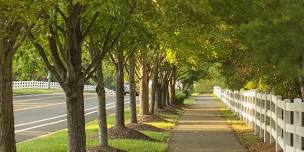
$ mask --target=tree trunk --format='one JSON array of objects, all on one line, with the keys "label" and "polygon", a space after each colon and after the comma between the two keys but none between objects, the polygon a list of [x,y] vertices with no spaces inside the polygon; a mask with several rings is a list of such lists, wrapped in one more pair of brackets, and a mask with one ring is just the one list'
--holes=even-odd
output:
[{"label": "tree trunk", "polygon": [[167,80],[167,85],[166,98],[166,105],[171,105],[170,102],[170,95],[169,88],[170,90],[169,80]]},{"label": "tree trunk", "polygon": [[118,49],[117,52],[116,78],[116,115],[116,121],[115,126],[118,127],[124,128],[125,127],[124,116],[124,60],[123,51],[122,49]]},{"label": "tree trunk", "polygon": [[170,92],[169,91],[170,95],[170,104],[173,105],[176,103],[175,100],[175,92],[176,78],[176,69],[177,68],[173,67],[173,71],[169,86]]},{"label": "tree trunk", "polygon": [[12,95],[13,97],[12,88],[12,55],[8,55],[3,54],[0,58],[0,152],[16,152],[15,139],[14,117],[13,108],[13,100]]},{"label": "tree trunk", "polygon": [[108,147],[108,141],[107,128],[106,109],[106,97],[104,85],[104,78],[103,74],[102,61],[97,69],[96,74],[96,80],[97,84],[96,88],[96,92],[98,96],[98,112],[99,130],[99,144],[103,147]]},{"label": "tree trunk", "polygon": [[150,104],[149,111],[151,115],[153,115],[155,110],[155,106],[156,92],[156,85],[157,81],[155,80],[156,78],[154,77],[156,77],[154,74],[152,82],[151,99],[150,102],[149,106]]},{"label": "tree trunk", "polygon": [[66,95],[67,111],[68,134],[69,140],[68,138],[69,148],[69,152],[86,152],[86,141],[85,128],[84,107],[83,87],[83,83],[82,85],[74,85],[77,83],[72,83],[72,86],[69,86],[70,91],[65,91]]},{"label": "tree trunk", "polygon": [[162,102],[162,95],[161,84],[157,82],[156,87],[156,94],[155,98],[156,104],[156,109],[163,109],[164,108]]},{"label": "tree trunk", "polygon": [[150,110],[150,114],[152,114],[153,116],[155,109],[155,103],[156,97],[156,93],[158,82],[158,61],[156,61],[156,63],[153,75],[152,86],[151,95]]},{"label": "tree trunk", "polygon": [[[81,22],[81,12],[82,6],[78,1],[77,3],[73,4],[68,7],[68,17],[66,22],[66,26],[67,30],[65,37],[66,42],[66,47],[68,59],[67,77],[66,82],[67,87],[65,91],[66,95],[67,105],[68,131],[69,139],[69,152],[86,152],[86,140],[85,127],[84,104],[83,90],[84,84],[84,79],[82,73],[82,52],[81,48],[82,42],[81,44],[82,39]],[[61,68],[57,67],[56,69],[58,70]],[[51,45],[49,49],[52,49]]]},{"label": "tree trunk", "polygon": [[156,88],[156,103],[157,101],[156,105],[156,109],[164,109],[163,100],[162,102],[163,98],[162,95],[163,97],[162,83],[163,81],[162,80],[164,76],[164,74],[162,72],[158,71],[158,80]]},{"label": "tree trunk", "polygon": [[135,74],[135,55],[133,51],[132,53],[129,60],[130,64],[128,65],[130,65],[129,78],[130,94],[130,103],[131,115],[130,120],[131,118],[131,123],[137,123],[136,110],[136,91]]},{"label": "tree trunk", "polygon": [[141,52],[142,62],[142,67],[141,74],[142,78],[141,79],[141,95],[140,106],[141,106],[140,110],[140,114],[143,115],[149,115],[149,93],[149,82],[148,77],[147,54],[146,50],[144,50]]},{"label": "tree trunk", "polygon": [[162,83],[162,90],[161,88],[162,92],[162,103],[163,107],[167,107],[167,99],[168,89],[167,80],[166,82],[165,77]]}]

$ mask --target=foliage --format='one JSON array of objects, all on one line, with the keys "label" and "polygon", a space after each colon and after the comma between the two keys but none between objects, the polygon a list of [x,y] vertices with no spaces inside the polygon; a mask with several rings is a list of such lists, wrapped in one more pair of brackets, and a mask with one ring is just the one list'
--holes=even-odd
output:
[{"label": "foliage", "polygon": [[176,97],[176,102],[179,104],[183,104],[184,100],[187,98],[187,94],[183,91],[181,90],[177,90],[176,92],[175,99]]},{"label": "foliage", "polygon": [[212,80],[207,80],[201,79],[203,80],[200,80],[194,84],[193,93],[197,93],[201,94],[206,93],[212,93],[213,91],[213,86],[215,86],[219,84],[216,81]]},{"label": "foliage", "polygon": [[14,76],[14,80],[18,81],[33,80],[46,80],[48,73],[46,68],[43,64],[43,62],[36,51],[29,45],[27,44],[25,44],[17,51],[14,57],[13,66],[14,71],[13,76]]}]

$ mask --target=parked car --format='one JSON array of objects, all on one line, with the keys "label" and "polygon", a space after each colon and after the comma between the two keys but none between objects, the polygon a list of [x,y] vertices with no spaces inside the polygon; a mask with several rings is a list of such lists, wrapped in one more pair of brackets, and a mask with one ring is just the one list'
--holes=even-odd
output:
[{"label": "parked car", "polygon": [[[126,94],[130,94],[130,89],[129,84],[125,84],[124,87],[124,92],[125,96]],[[136,88],[136,96],[140,95],[139,94],[139,92]]]},{"label": "parked car", "polygon": [[126,94],[130,94],[130,89],[129,84],[125,84],[124,87],[124,92],[125,96]]}]

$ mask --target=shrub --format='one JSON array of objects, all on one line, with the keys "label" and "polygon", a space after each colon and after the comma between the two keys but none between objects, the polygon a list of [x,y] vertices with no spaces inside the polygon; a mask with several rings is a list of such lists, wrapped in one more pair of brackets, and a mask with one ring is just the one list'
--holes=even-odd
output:
[{"label": "shrub", "polygon": [[183,104],[183,101],[187,98],[187,94],[181,90],[177,90],[175,95],[176,103],[181,104]]}]

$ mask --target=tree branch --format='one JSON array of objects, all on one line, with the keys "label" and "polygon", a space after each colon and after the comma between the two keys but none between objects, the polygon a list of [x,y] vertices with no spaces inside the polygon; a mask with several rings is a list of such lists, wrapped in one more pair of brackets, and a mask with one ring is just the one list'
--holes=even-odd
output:
[{"label": "tree branch", "polygon": [[61,16],[65,22],[67,22],[67,18],[60,8],[57,6],[56,5],[55,9]]},{"label": "tree branch", "polygon": [[98,18],[99,12],[96,12],[93,16],[93,18],[87,28],[84,32],[81,37],[82,39],[83,40],[91,30],[97,18]]},{"label": "tree branch", "polygon": [[51,71],[54,76],[55,76],[57,80],[61,85],[63,89],[66,89],[67,87],[63,80],[62,80],[60,76],[53,66],[51,64],[48,59],[44,49],[41,44],[38,43],[35,39],[31,31],[29,31],[28,34],[27,34],[34,46],[38,51],[38,52],[45,64],[49,71]]},{"label": "tree branch", "polygon": [[[89,73],[94,73],[94,70],[91,69],[94,69],[99,65],[102,58],[109,50],[106,46],[107,46],[110,40],[110,37],[112,32],[112,28],[113,27],[109,28],[108,33],[107,31],[106,37],[104,41],[102,49],[98,49],[99,51],[99,53],[94,53],[94,57],[95,56],[92,60],[91,64],[88,67],[84,72],[84,76],[85,74],[87,78],[89,76],[92,75]],[[92,48],[93,46],[93,44],[90,44]],[[92,51],[94,50],[90,50]],[[94,52],[90,52],[92,53]]]}]

